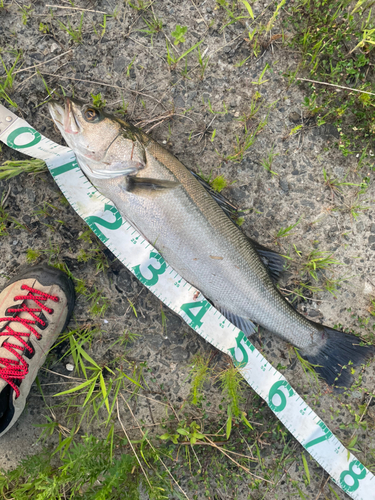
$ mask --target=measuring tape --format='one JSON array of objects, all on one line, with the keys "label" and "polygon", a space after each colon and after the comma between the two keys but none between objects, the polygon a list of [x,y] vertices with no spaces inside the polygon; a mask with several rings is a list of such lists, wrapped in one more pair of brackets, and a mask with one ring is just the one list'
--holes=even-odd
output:
[{"label": "measuring tape", "polygon": [[145,240],[121,215],[113,204],[96,190],[83,174],[72,150],[57,144],[43,136],[27,123],[0,105],[0,140],[12,148],[25,154],[45,161],[51,173],[64,195],[75,210],[85,221],[99,238],[111,251],[141,282],[165,304],[183,318],[187,324],[207,341],[231,357],[247,382],[266,402],[277,417],[310,454],[328,473],[337,485],[352,498],[358,500],[375,500],[375,476],[343,446],[319,417],[294,390],[287,381],[261,354],[249,341],[242,332],[221,315],[199,292],[170,267],[152,245]]}]

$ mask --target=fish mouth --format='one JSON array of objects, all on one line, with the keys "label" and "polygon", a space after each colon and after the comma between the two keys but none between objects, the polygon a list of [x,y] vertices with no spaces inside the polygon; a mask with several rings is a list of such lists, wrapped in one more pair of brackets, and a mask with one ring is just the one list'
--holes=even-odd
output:
[{"label": "fish mouth", "polygon": [[80,126],[75,116],[72,106],[72,101],[68,98],[66,98],[64,107],[55,101],[51,101],[49,104],[49,110],[54,121],[61,126],[65,133],[77,135],[81,130]]}]

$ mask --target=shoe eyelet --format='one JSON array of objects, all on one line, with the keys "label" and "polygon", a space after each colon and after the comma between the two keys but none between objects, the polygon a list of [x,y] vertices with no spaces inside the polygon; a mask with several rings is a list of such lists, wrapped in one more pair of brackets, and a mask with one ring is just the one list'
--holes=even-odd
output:
[{"label": "shoe eyelet", "polygon": [[48,312],[47,310],[48,313],[52,315],[54,313],[54,309],[52,308],[50,308]]},{"label": "shoe eyelet", "polygon": [[44,335],[39,334],[39,336],[37,338],[38,342],[40,340],[42,340],[43,336]]}]

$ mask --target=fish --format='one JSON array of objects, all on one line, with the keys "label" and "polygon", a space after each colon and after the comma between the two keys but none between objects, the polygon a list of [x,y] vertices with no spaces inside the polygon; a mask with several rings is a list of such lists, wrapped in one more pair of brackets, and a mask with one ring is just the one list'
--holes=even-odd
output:
[{"label": "fish", "polygon": [[141,130],[131,124],[89,104],[67,97],[63,104],[54,100],[49,102],[49,110],[53,120],[68,145],[74,152],[81,170],[100,193],[112,201],[124,218],[154,246],[170,266],[188,282],[195,287],[232,323],[248,336],[253,335],[259,325],[297,348],[301,356],[314,366],[319,375],[330,385],[350,386],[350,370],[342,369],[350,364],[361,365],[375,353],[373,347],[362,345],[358,337],[314,322],[299,313],[283,296],[276,287],[277,278],[283,269],[284,257],[250,239],[227,215],[201,182],[173,155]]}]

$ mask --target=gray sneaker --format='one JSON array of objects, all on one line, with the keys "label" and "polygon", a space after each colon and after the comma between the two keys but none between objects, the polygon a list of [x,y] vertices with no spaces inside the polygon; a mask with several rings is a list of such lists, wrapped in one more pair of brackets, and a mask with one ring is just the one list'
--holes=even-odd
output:
[{"label": "gray sneaker", "polygon": [[53,267],[46,265],[38,265],[33,267],[25,267],[3,290],[0,294],[0,437],[12,427],[23,411],[30,388],[46,358],[49,350],[61,332],[65,329],[73,311],[75,300],[74,286],[71,279],[63,272]]}]

